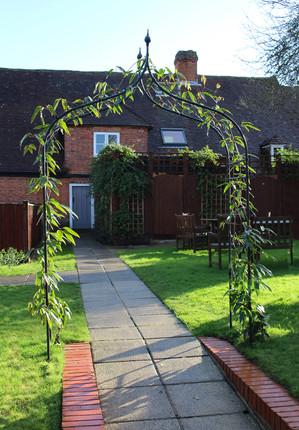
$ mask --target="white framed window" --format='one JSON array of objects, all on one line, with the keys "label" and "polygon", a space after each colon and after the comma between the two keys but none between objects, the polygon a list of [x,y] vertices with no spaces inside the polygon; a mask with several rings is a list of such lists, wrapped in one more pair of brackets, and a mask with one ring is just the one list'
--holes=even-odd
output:
[{"label": "white framed window", "polygon": [[120,135],[119,133],[111,132],[105,132],[107,133],[99,132],[94,132],[94,144],[93,146],[94,150],[93,151],[95,158],[99,153],[104,147],[105,146],[114,143],[119,144],[120,142]]},{"label": "white framed window", "polygon": [[187,142],[185,134],[184,129],[179,129],[163,128],[161,129],[161,133],[163,144],[164,145],[170,147],[183,147],[187,146]]}]

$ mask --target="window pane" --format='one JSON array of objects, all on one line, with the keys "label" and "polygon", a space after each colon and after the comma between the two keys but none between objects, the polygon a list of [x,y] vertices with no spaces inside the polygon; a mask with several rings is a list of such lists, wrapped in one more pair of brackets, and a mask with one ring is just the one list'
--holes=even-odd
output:
[{"label": "window pane", "polygon": [[96,133],[95,140],[96,138],[95,142],[96,140],[96,144],[104,144],[105,140],[105,134],[103,133]]},{"label": "window pane", "polygon": [[96,155],[103,149],[105,145],[104,143],[102,144],[100,144],[96,143],[95,148]]},{"label": "window pane", "polygon": [[115,134],[109,134],[108,137],[108,142],[109,144],[113,143],[117,143],[117,135]]},{"label": "window pane", "polygon": [[163,142],[164,144],[173,145],[187,145],[187,143],[185,135],[184,130],[166,129],[162,129],[161,131]]}]

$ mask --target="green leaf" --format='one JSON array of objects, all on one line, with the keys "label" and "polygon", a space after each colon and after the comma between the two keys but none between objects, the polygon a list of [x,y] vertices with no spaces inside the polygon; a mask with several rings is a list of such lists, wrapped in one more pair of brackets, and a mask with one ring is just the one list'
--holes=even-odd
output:
[{"label": "green leaf", "polygon": [[41,106],[37,106],[35,109],[31,118],[31,123],[33,123],[38,113],[39,114],[43,109],[43,107]]},{"label": "green leaf", "polygon": [[79,238],[80,238],[79,234],[75,231],[72,229],[68,227],[64,227],[62,228],[70,234]]},{"label": "green leaf", "polygon": [[65,122],[66,121],[63,121],[62,119],[58,121],[60,128],[64,130],[69,136],[70,134],[69,130],[68,128]]}]

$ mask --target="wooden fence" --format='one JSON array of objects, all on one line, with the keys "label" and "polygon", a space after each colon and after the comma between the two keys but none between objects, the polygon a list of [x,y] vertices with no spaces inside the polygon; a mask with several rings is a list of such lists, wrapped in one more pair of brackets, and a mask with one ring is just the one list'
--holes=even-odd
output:
[{"label": "wooden fence", "polygon": [[[152,183],[151,192],[145,196],[144,207],[144,232],[150,236],[175,236],[175,224],[174,215],[184,212],[195,213],[196,223],[201,223],[202,197],[197,189],[197,180],[187,157],[178,157],[173,155],[157,154],[148,154],[146,160],[146,168]],[[274,168],[268,169],[259,168],[258,174],[251,176],[252,201],[257,210],[258,216],[266,216],[270,211],[272,216],[291,216],[294,221],[294,237],[299,239],[299,169],[292,172],[288,168],[288,175],[282,168],[279,162]],[[222,161],[222,172],[226,170]],[[215,175],[220,172],[215,171]]]},{"label": "wooden fence", "polygon": [[18,250],[22,250],[26,252],[33,247],[36,246],[41,236],[41,223],[38,223],[38,217],[37,212],[38,206],[31,204],[27,201],[24,201],[23,204],[8,204],[6,203],[0,204],[0,249],[6,249],[12,247]]},{"label": "wooden fence", "polygon": [[[174,215],[184,213],[194,214],[196,224],[209,223],[216,219],[218,214],[225,214],[227,210],[227,195],[223,193],[222,188],[218,186],[211,188],[207,185],[203,195],[198,189],[198,180],[187,155],[155,153],[139,154],[143,162],[144,170],[148,176],[151,184],[149,192],[145,193],[143,201],[132,202],[132,233],[136,230],[142,232],[144,242],[153,237],[175,237],[176,229]],[[294,237],[299,239],[299,200],[298,196],[299,184],[299,167],[292,170],[283,166],[278,162],[274,164],[263,164],[255,165],[256,173],[251,175],[250,181],[252,201],[257,210],[257,216],[266,216],[270,213],[274,216],[288,216],[293,217]],[[226,174],[226,162],[223,158],[217,166],[209,165],[209,172],[214,176],[218,176],[220,180],[225,182]],[[112,210],[117,212],[118,206],[117,197],[112,202]]]}]

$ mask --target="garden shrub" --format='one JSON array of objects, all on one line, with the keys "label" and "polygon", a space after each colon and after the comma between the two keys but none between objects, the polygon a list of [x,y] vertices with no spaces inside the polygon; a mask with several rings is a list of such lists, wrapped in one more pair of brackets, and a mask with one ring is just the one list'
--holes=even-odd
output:
[{"label": "garden shrub", "polygon": [[90,179],[92,192],[95,198],[95,207],[96,227],[99,231],[101,241],[116,244],[126,244],[141,241],[144,232],[140,230],[138,221],[133,225],[132,214],[130,208],[130,204],[133,198],[142,199],[149,181],[143,167],[143,162],[133,149],[122,145],[114,144],[106,146],[92,162],[92,169]]},{"label": "garden shrub", "polygon": [[25,255],[23,251],[18,251],[11,247],[6,251],[7,250],[3,249],[0,252],[0,266],[6,265],[11,268],[11,267],[16,266],[23,262],[25,258]]}]

